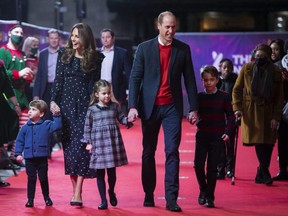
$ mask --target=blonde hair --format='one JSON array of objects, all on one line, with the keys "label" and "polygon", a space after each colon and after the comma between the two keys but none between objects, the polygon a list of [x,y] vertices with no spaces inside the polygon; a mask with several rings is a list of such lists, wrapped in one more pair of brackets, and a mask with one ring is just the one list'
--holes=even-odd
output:
[{"label": "blonde hair", "polygon": [[27,56],[31,55],[32,54],[31,51],[31,47],[33,43],[38,43],[39,45],[39,39],[35,37],[31,36],[30,36],[28,37],[24,40],[24,41],[23,45],[22,50],[25,54]]}]

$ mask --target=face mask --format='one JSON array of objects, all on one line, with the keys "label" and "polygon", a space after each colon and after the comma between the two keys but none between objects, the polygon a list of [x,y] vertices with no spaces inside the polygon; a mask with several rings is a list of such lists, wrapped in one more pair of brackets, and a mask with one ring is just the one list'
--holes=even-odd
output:
[{"label": "face mask", "polygon": [[22,42],[23,38],[22,36],[16,35],[11,35],[11,39],[14,44],[18,45]]},{"label": "face mask", "polygon": [[33,55],[37,54],[38,50],[37,46],[36,48],[31,48],[30,53],[31,51],[32,56]]},{"label": "face mask", "polygon": [[255,64],[258,66],[262,66],[267,62],[267,58],[256,58],[255,60]]}]

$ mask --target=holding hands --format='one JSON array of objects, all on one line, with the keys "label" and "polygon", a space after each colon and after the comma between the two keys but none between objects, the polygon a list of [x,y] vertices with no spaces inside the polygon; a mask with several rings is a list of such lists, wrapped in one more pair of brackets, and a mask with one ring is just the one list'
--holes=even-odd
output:
[{"label": "holding hands", "polygon": [[189,113],[187,118],[190,124],[194,125],[196,122],[198,118],[198,115],[197,111],[193,111],[189,112]]},{"label": "holding hands", "polygon": [[50,104],[50,111],[54,114],[60,114],[60,107],[53,101],[51,101]]},{"label": "holding hands", "polygon": [[129,111],[128,116],[128,122],[134,122],[138,117],[138,113],[137,109],[133,108],[132,107]]},{"label": "holding hands", "polygon": [[86,145],[86,149],[90,154],[92,151],[92,145],[93,144],[89,143]]}]

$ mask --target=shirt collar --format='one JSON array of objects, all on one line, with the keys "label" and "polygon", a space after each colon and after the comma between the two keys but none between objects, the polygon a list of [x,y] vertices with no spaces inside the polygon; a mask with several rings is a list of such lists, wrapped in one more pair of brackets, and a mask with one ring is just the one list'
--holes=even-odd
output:
[{"label": "shirt collar", "polygon": [[53,52],[49,46],[48,48],[49,53],[57,53],[59,51],[60,47],[59,45],[56,51],[53,50]]},{"label": "shirt collar", "polygon": [[172,44],[172,42],[168,44],[164,45],[160,39],[159,35],[158,37],[158,43],[163,46],[168,46]]},{"label": "shirt collar", "polygon": [[206,89],[204,89],[204,92],[207,94],[215,94],[218,90],[216,86],[214,90],[212,93],[207,93]]},{"label": "shirt collar", "polygon": [[[114,45],[109,49],[108,53],[109,52],[114,51]],[[102,46],[100,50],[102,52],[108,52],[106,51],[104,50],[104,46]]]}]

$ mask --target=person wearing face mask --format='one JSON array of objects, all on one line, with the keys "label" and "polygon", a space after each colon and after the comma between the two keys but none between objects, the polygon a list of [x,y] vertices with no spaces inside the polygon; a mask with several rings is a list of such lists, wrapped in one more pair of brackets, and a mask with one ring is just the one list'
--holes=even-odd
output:
[{"label": "person wearing face mask", "polygon": [[[26,57],[26,65],[31,69],[32,69],[34,77],[36,76],[38,68],[38,56],[39,40],[38,38],[31,36],[30,36],[25,39],[22,47],[22,51],[25,53]],[[32,101],[33,97],[32,94],[35,80],[34,78],[30,84],[31,85],[26,85],[26,89],[25,90],[28,101]]]},{"label": "person wearing face mask", "polygon": [[242,68],[237,79],[232,92],[232,103],[236,118],[241,120],[241,125],[242,141],[244,146],[254,146],[259,164],[254,183],[270,185],[274,182],[270,174],[269,169],[273,148],[276,141],[276,134],[281,118],[283,103],[283,88],[282,75],[280,70],[271,60],[272,49],[268,45],[264,44],[258,44],[255,50],[255,61],[245,64]]},{"label": "person wearing face mask", "polygon": [[[20,128],[28,119],[28,109],[29,105],[25,91],[25,87],[30,84],[34,77],[32,69],[26,66],[26,57],[24,52],[20,49],[22,44],[23,36],[23,29],[21,25],[18,24],[11,26],[8,32],[8,40],[7,44],[4,44],[0,49],[0,59],[3,60],[5,68],[6,68],[6,72],[10,80],[16,97],[19,104],[17,104],[21,109],[21,114],[19,117],[19,122]],[[11,150],[11,154],[10,156],[14,164],[24,166],[23,162],[19,164],[15,159],[14,153],[15,147],[15,141],[10,141]],[[8,101],[11,108],[13,109],[15,106]],[[18,165],[16,168],[20,168]]]}]

